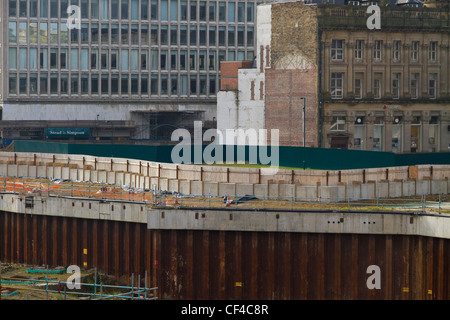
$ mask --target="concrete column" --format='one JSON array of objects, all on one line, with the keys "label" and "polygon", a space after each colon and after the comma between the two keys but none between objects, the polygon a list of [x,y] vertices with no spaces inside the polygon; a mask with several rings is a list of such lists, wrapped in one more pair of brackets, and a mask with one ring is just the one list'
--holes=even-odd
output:
[{"label": "concrete column", "polygon": [[369,116],[367,116],[365,120],[366,126],[366,150],[373,150],[374,125],[375,117],[376,116],[371,115]]},{"label": "concrete column", "polygon": [[424,111],[423,114],[421,121],[422,121],[421,144],[421,150],[418,151],[420,152],[428,152],[429,146],[429,124],[431,117],[428,111]]},{"label": "concrete column", "polygon": [[410,152],[411,150],[411,123],[412,119],[411,115],[406,115],[404,116],[403,127],[403,131],[404,129],[403,136],[403,151],[406,152]]},{"label": "concrete column", "polygon": [[449,112],[445,111],[441,111],[440,122],[440,144],[439,151],[442,152],[449,151],[450,135],[448,129],[449,124],[450,126],[450,119]]},{"label": "concrete column", "polygon": [[385,123],[384,128],[385,126],[384,139],[384,151],[388,152],[392,152],[392,127],[394,119],[392,112],[388,112],[390,113],[386,113],[385,119]]}]

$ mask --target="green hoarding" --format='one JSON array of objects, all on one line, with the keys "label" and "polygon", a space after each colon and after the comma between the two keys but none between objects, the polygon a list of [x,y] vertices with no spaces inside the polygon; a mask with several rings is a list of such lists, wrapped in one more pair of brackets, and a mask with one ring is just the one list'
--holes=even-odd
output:
[{"label": "green hoarding", "polygon": [[87,138],[90,136],[90,132],[89,128],[45,128],[44,132],[46,138],[69,138],[73,137],[78,138]]}]

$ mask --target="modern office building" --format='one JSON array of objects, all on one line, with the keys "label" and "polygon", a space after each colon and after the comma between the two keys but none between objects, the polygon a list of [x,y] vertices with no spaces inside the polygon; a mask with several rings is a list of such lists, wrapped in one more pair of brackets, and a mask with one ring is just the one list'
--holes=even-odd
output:
[{"label": "modern office building", "polygon": [[[168,139],[175,128],[191,128],[194,120],[203,120],[205,128],[216,125],[216,96],[219,86],[220,62],[226,60],[252,60],[255,54],[255,21],[256,1],[118,0],[3,0],[0,6],[1,27],[0,42],[1,69],[0,104],[2,115],[0,126],[4,138],[49,138],[58,136],[48,135],[49,129],[76,128],[83,133],[78,137],[109,139]],[[77,11],[67,12],[69,5],[79,6],[80,28],[71,28],[69,18],[77,18]]]}]

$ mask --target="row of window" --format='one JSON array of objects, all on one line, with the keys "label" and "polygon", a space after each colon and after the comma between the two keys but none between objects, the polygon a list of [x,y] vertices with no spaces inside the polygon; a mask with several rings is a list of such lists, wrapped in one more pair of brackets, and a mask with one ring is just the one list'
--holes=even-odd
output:
[{"label": "row of window", "polygon": [[9,44],[30,44],[53,44],[68,44],[70,36],[70,43],[95,44],[150,45],[189,45],[250,46],[254,46],[254,27],[217,26],[201,26],[193,25],[189,26],[183,25],[179,26],[157,25],[117,24],[81,24],[81,30],[73,29],[69,31],[67,25],[58,23],[34,22],[29,23],[23,22],[18,23],[14,22],[9,22]]},{"label": "row of window", "polygon": [[67,9],[69,5],[75,5],[80,6],[81,19],[105,19],[137,20],[185,21],[189,20],[231,22],[254,22],[255,4],[251,2],[239,1],[205,1],[151,0],[35,0],[9,0],[9,17],[52,18],[68,18]]},{"label": "row of window", "polygon": [[[227,51],[223,50],[217,51],[195,50],[158,50],[134,49],[128,50],[124,49],[118,50],[110,49],[82,48],[71,48],[70,50],[66,48],[39,48],[20,48],[10,47],[8,59],[9,61],[9,70],[70,70],[75,71],[79,70],[86,71],[91,70],[132,71],[165,70],[196,71],[217,71],[219,68],[219,62],[227,60],[232,61],[236,59],[236,51],[228,51],[228,60],[226,56]],[[245,51],[238,51],[237,58],[240,61],[253,59],[254,51],[248,51],[245,57]]]},{"label": "row of window", "polygon": [[9,94],[32,95],[64,94],[79,95],[133,95],[150,96],[148,95],[180,96],[215,95],[217,87],[217,80],[215,76],[197,75],[192,74],[172,75],[163,74],[159,75],[115,74],[109,75],[89,74],[71,74],[63,73],[59,75],[57,74],[37,73],[23,74],[9,73]]},{"label": "row of window", "polygon": [[[344,73],[331,73],[331,98],[336,99],[343,99],[343,93]],[[421,93],[420,89],[419,73],[411,73],[409,81],[409,88],[410,98],[415,99],[419,98],[419,93]],[[401,73],[393,73],[392,75],[390,88],[385,88],[385,90],[391,89],[392,99],[399,99],[401,96],[400,87],[401,89]],[[353,92],[355,99],[362,99],[364,95],[363,87],[364,83],[364,73],[355,73]],[[437,95],[438,75],[437,73],[429,73],[427,87],[428,98],[432,99],[436,99]],[[381,99],[382,97],[383,73],[374,73],[372,91],[374,99]]]},{"label": "row of window", "polygon": [[[331,47],[331,60],[344,60],[344,40],[332,40]],[[375,40],[373,50],[373,58],[375,61],[379,61],[383,60],[383,51],[384,45],[383,40]],[[402,45],[400,40],[394,40],[392,43],[392,58],[394,62],[401,62],[401,49]],[[364,40],[355,40],[354,55],[355,60],[360,61],[364,59]],[[438,48],[438,41],[430,41],[428,48],[428,58],[430,62],[436,62],[438,56],[437,52]],[[420,41],[412,41],[410,47],[410,61],[419,61],[420,49]]]}]

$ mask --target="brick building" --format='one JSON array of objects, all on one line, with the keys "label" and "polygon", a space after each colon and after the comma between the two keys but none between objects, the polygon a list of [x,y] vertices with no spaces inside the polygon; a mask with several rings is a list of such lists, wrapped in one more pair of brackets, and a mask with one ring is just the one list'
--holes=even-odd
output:
[{"label": "brick building", "polygon": [[[251,72],[264,76],[264,94],[261,111],[264,115],[263,128],[280,128],[280,144],[303,146],[303,123],[305,123],[305,138],[306,146],[356,149],[395,152],[437,152],[448,151],[450,140],[449,128],[450,114],[450,55],[449,51],[450,41],[448,13],[434,9],[403,8],[381,8],[381,30],[368,30],[366,23],[367,19],[366,6],[305,5],[301,2],[287,2],[258,6],[258,15],[267,15],[260,20],[267,21],[264,44],[257,41],[257,67]],[[246,87],[241,85],[238,94],[244,96]],[[242,68],[239,72],[241,77],[250,72]],[[303,122],[303,100],[306,104],[305,117]],[[246,100],[238,99],[240,105],[247,104]],[[222,107],[218,95],[218,109]],[[261,31],[258,25],[258,36]]]}]

